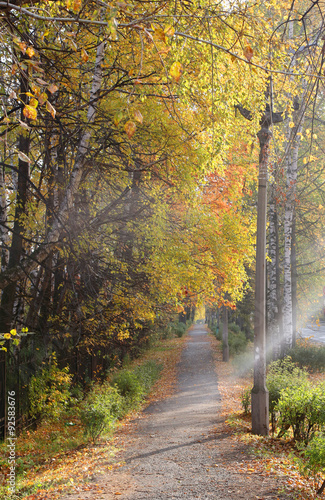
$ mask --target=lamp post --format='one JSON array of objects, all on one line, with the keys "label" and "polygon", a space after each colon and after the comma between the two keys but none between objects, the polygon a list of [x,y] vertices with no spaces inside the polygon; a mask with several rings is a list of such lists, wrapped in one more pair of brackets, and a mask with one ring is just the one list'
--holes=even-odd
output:
[{"label": "lamp post", "polygon": [[[269,435],[269,395],[266,386],[266,310],[266,234],[267,208],[267,169],[269,149],[269,145],[272,134],[270,130],[270,126],[283,122],[285,116],[283,112],[273,112],[272,106],[266,103],[265,111],[261,118],[260,122],[261,128],[257,135],[259,140],[260,147],[259,162],[258,196],[257,211],[256,259],[255,290],[254,344],[254,385],[251,393],[252,409],[252,433],[260,435]],[[242,116],[248,120],[252,120],[252,116],[251,112],[240,105],[236,105]],[[272,86],[270,80],[270,85],[267,90],[266,97],[270,97],[270,90]],[[272,92],[271,94],[271,103],[272,105]]]},{"label": "lamp post", "polygon": [[267,209],[267,173],[268,151],[271,134],[268,121],[264,121],[258,135],[260,144],[259,167],[258,190],[257,217],[256,254],[255,302],[254,335],[254,386],[251,393],[252,409],[252,433],[260,435],[269,435],[269,398],[268,391],[266,387],[266,330],[265,326],[266,306],[266,231]]}]

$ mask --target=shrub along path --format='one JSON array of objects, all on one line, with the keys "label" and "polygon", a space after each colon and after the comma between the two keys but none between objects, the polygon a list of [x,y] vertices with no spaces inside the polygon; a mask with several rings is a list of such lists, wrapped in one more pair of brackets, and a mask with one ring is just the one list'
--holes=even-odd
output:
[{"label": "shrub along path", "polygon": [[101,499],[110,500],[118,496],[129,500],[216,499],[224,500],[237,499],[294,499],[295,497],[285,493],[286,476],[282,478],[243,468],[243,464],[251,459],[246,446],[239,442],[235,443],[225,431],[221,408],[221,400],[215,368],[215,355],[211,345],[213,341],[208,335],[206,326],[196,325],[190,330],[179,366],[179,379],[176,393],[167,399],[150,405],[140,418],[132,423],[131,432],[125,436],[125,447],[116,458],[122,466],[99,476],[95,473],[88,491],[83,490],[66,496],[66,500],[89,499]]}]

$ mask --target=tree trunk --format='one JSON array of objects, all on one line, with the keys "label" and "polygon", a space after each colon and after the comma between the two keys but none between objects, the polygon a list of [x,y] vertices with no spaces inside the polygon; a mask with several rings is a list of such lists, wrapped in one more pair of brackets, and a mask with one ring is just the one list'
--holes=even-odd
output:
[{"label": "tree trunk", "polygon": [[284,219],[284,266],[283,309],[283,356],[293,347],[293,320],[292,297],[292,254],[291,256],[292,243],[293,225],[295,205],[296,187],[298,167],[298,156],[300,141],[300,136],[304,116],[305,104],[304,104],[294,118],[295,127],[289,129],[288,136],[287,153],[286,190],[286,197]]},{"label": "tree trunk", "polygon": [[268,347],[272,353],[273,360],[279,359],[281,352],[281,341],[279,321],[279,303],[278,299],[279,283],[279,252],[278,229],[278,224],[277,205],[275,197],[275,188],[276,184],[274,181],[270,188],[269,215],[269,256],[270,260],[267,264],[268,276],[267,316],[268,320],[268,327],[267,331]]},{"label": "tree trunk", "polygon": [[223,349],[223,361],[228,363],[229,359],[229,353],[228,334],[228,311],[226,306],[223,306],[223,345],[222,343]]},{"label": "tree trunk", "polygon": [[7,202],[6,197],[5,178],[4,167],[1,167],[0,170],[0,234],[1,256],[1,271],[3,271],[7,268],[9,259],[9,250],[8,252],[9,237],[7,225]]},{"label": "tree trunk", "polygon": [[293,333],[292,342],[293,348],[296,344],[297,328],[297,271],[296,248],[296,215],[294,210],[293,218],[292,231],[291,263],[292,283],[292,324],[293,328],[292,329]]},{"label": "tree trunk", "polygon": [[[24,218],[26,214],[27,204],[27,195],[29,176],[29,163],[19,158],[18,167],[18,185],[16,199],[12,240],[9,255],[8,270],[11,270],[19,266],[23,250]],[[7,332],[11,329],[16,292],[16,280],[8,280],[2,294],[0,312],[0,332]],[[30,139],[29,135],[23,134],[19,136],[18,150],[27,156],[29,155]],[[20,96],[23,102],[27,103],[28,82],[26,78],[22,77],[20,87]],[[21,111],[21,120],[25,119]]]}]

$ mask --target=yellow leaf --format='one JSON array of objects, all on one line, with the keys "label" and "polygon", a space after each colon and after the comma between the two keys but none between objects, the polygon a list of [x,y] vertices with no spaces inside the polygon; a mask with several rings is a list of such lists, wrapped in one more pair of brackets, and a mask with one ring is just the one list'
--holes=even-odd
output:
[{"label": "yellow leaf", "polygon": [[166,42],[166,35],[164,31],[161,27],[154,27],[154,34],[156,39],[161,41]]},{"label": "yellow leaf", "polygon": [[81,0],[74,0],[72,5],[72,9],[74,12],[78,12],[80,9],[82,4]]},{"label": "yellow leaf", "polygon": [[26,49],[26,54],[31,58],[35,55],[35,51],[33,47],[31,47],[31,46]]},{"label": "yellow leaf", "polygon": [[31,98],[30,101],[29,105],[33,107],[33,108],[37,108],[38,104],[38,100],[34,98]]},{"label": "yellow leaf", "polygon": [[26,105],[23,110],[23,115],[27,118],[31,120],[35,120],[37,117],[37,111],[33,106],[27,105]]},{"label": "yellow leaf", "polygon": [[48,83],[42,79],[40,78],[36,78],[36,81],[41,85],[48,85]]},{"label": "yellow leaf", "polygon": [[323,205],[319,204],[318,209],[319,210],[323,209]]},{"label": "yellow leaf", "polygon": [[58,86],[54,84],[50,84],[48,88],[48,90],[51,94],[55,93],[58,89]]},{"label": "yellow leaf", "polygon": [[183,66],[180,62],[176,61],[172,64],[172,65],[169,71],[169,73],[174,80],[178,83],[183,72]]},{"label": "yellow leaf", "polygon": [[289,125],[290,128],[294,128],[295,127],[295,123],[294,122],[290,122]]},{"label": "yellow leaf", "polygon": [[49,101],[46,101],[46,110],[51,114],[53,118],[55,118],[56,112],[55,108],[51,105]]},{"label": "yellow leaf", "polygon": [[175,31],[175,30],[173,26],[167,26],[164,31],[167,37],[172,37],[174,35]]},{"label": "yellow leaf", "polygon": [[17,333],[16,329],[12,329],[11,331],[10,329],[10,334],[12,335],[16,335]]},{"label": "yellow leaf", "polygon": [[22,53],[25,54],[27,46],[28,45],[24,42],[18,42],[18,45]]},{"label": "yellow leaf", "polygon": [[129,139],[133,136],[136,130],[136,125],[133,121],[129,121],[125,124],[124,128],[127,135]]},{"label": "yellow leaf", "polygon": [[249,45],[247,45],[244,49],[243,51],[244,55],[249,62],[251,62],[252,58],[254,54],[252,47]]},{"label": "yellow leaf", "polygon": [[10,339],[11,337],[10,333],[5,333],[4,336],[5,339]]},{"label": "yellow leaf", "polygon": [[113,118],[113,122],[115,126],[119,126],[118,125],[123,118],[124,116],[122,111],[119,111],[119,112],[115,114]]},{"label": "yellow leaf", "polygon": [[161,55],[167,55],[171,49],[171,47],[167,47],[167,46],[163,49],[158,51],[158,54]]},{"label": "yellow leaf", "polygon": [[89,56],[85,49],[82,49],[81,52],[81,56],[83,61],[86,62],[88,61],[89,57]]},{"label": "yellow leaf", "polygon": [[44,92],[39,96],[38,101],[39,99],[39,104],[42,105],[48,100],[48,97],[46,92]]},{"label": "yellow leaf", "polygon": [[133,114],[134,115],[134,119],[141,124],[143,123],[143,117],[140,111],[139,110],[135,110]]}]

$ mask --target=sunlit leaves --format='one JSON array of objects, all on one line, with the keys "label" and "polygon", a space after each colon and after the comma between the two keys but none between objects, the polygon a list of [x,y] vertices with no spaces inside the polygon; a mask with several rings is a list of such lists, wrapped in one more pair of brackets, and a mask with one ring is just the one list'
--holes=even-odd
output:
[{"label": "sunlit leaves", "polygon": [[182,75],[183,71],[183,65],[179,61],[175,61],[171,66],[169,70],[169,72],[170,76],[174,79],[176,83],[178,83]]},{"label": "sunlit leaves", "polygon": [[23,113],[26,118],[32,120],[36,120],[37,116],[37,112],[36,108],[30,105],[26,105],[23,110]]},{"label": "sunlit leaves", "polygon": [[89,58],[89,56],[86,50],[83,48],[81,51],[81,57],[83,61],[83,62],[87,62]]},{"label": "sunlit leaves", "polygon": [[72,0],[71,7],[74,12],[78,12],[80,9],[82,5],[82,0]]},{"label": "sunlit leaves", "polygon": [[58,90],[58,86],[56,84],[52,83],[53,84],[50,84],[47,88],[48,91],[52,94],[53,94]]},{"label": "sunlit leaves", "polygon": [[46,110],[50,113],[53,118],[55,118],[56,112],[55,108],[53,107],[51,103],[47,100],[46,103]]},{"label": "sunlit leaves", "polygon": [[140,111],[139,110],[135,110],[133,114],[134,115],[134,119],[141,124],[143,123],[143,117]]},{"label": "sunlit leaves", "polygon": [[33,47],[28,47],[26,50],[26,55],[27,53],[28,57],[32,58],[35,54],[35,51]]},{"label": "sunlit leaves", "polygon": [[136,131],[136,125],[133,121],[129,120],[130,121],[127,121],[124,127],[124,129],[129,139],[131,139],[135,133]]},{"label": "sunlit leaves", "polygon": [[249,45],[247,45],[244,49],[243,54],[244,52],[244,55],[249,62],[251,62],[252,58],[253,58],[254,52],[251,46]]},{"label": "sunlit leaves", "polygon": [[24,153],[20,151],[18,153],[18,158],[22,161],[28,163],[32,163],[32,162],[28,156]]}]

